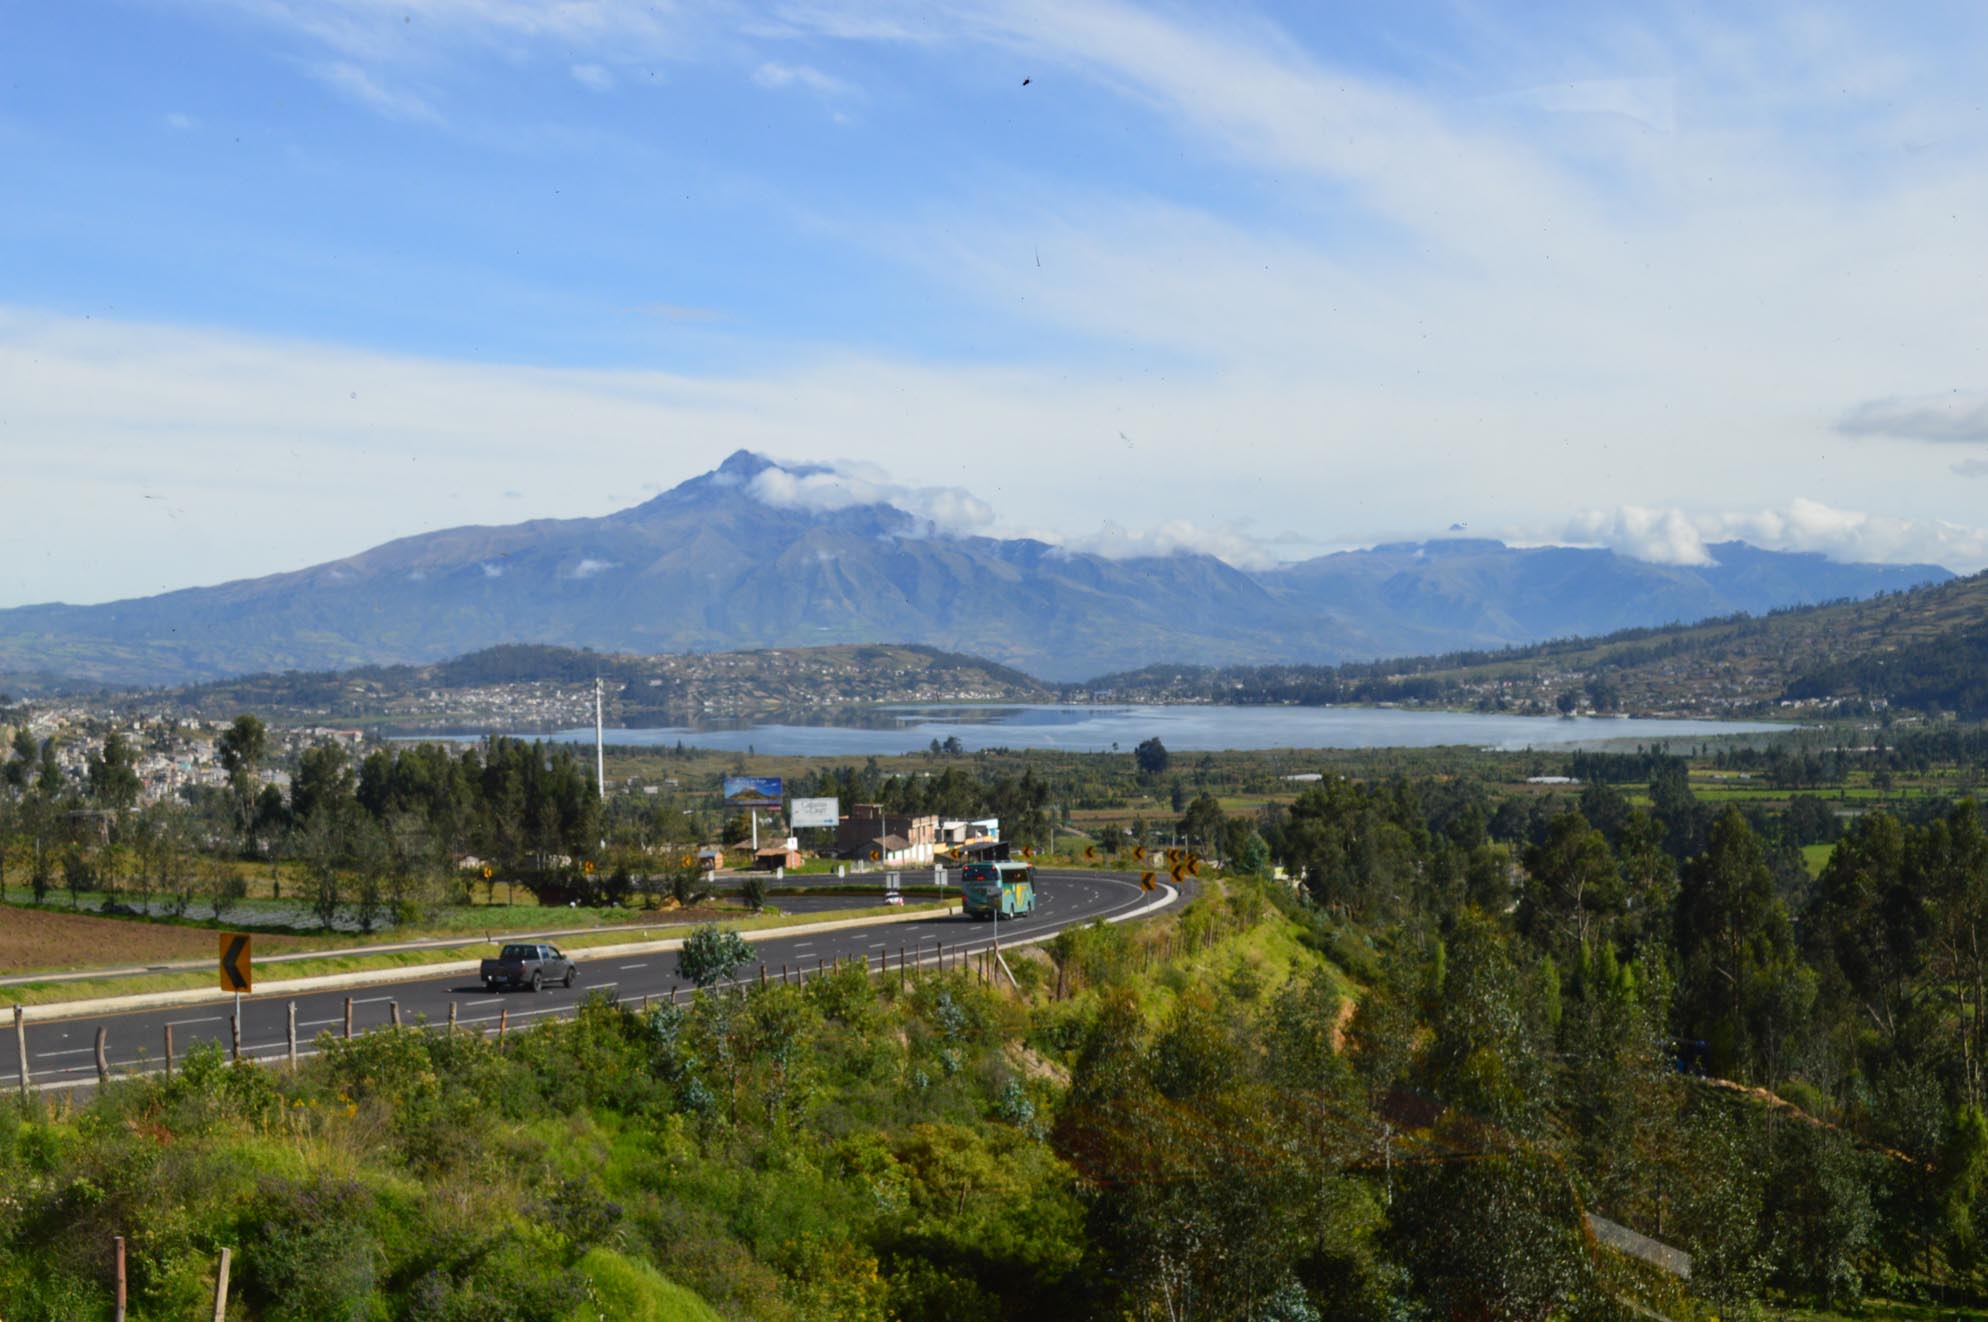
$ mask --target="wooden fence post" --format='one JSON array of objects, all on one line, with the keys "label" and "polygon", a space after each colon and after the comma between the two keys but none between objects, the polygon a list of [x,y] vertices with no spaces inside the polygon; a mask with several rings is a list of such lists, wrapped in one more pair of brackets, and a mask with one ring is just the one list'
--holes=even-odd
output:
[{"label": "wooden fence post", "polygon": [[505,1040],[508,1028],[508,1007],[500,1010],[500,1016],[498,1030],[498,1036],[500,1044]]},{"label": "wooden fence post", "polygon": [[167,1078],[171,1080],[174,1069],[174,1056],[173,1027],[170,1022],[164,1025],[163,1035],[164,1045],[165,1071]]},{"label": "wooden fence post", "polygon": [[767,969],[765,964],[761,963],[759,967],[758,984],[761,991],[765,990],[767,983]]},{"label": "wooden fence post", "polygon": [[[457,1032],[458,1004],[452,1000],[449,1005],[447,1025],[448,1024],[448,1034],[452,1036]],[[645,998],[645,1009],[646,1007],[646,996]]]},{"label": "wooden fence post", "polygon": [[29,1058],[25,1030],[23,1007],[16,1005],[13,1010],[15,1033],[17,1043],[19,1076],[19,1092],[24,1099],[29,1095],[30,1086]]},{"label": "wooden fence post", "polygon": [[227,1294],[228,1296],[231,1259],[231,1248],[223,1247],[220,1251],[213,1322],[225,1322]]},{"label": "wooden fence post", "polygon": [[294,1074],[298,1064],[297,1013],[296,1003],[293,999],[287,1005],[287,1049],[289,1068]]},{"label": "wooden fence post", "polygon": [[344,999],[343,1034],[345,1039],[350,1040],[353,1035],[353,999],[349,996]]},{"label": "wooden fence post", "polygon": [[397,1029],[402,1026],[401,1014],[397,999],[389,1001],[389,1013],[392,1026]]},{"label": "wooden fence post", "polygon": [[124,1236],[113,1236],[114,1260],[114,1316],[117,1322],[125,1322],[127,1311],[126,1243]]},{"label": "wooden fence post", "polygon": [[96,1031],[95,1042],[95,1061],[100,1084],[108,1083],[109,1079],[109,1068],[107,1060],[107,1027],[99,1026]]}]

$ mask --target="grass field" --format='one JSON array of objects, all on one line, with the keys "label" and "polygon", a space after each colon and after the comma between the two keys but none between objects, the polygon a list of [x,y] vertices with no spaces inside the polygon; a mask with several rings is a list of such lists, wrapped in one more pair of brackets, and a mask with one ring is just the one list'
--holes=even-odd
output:
[{"label": "grass field", "polygon": [[1833,852],[1834,844],[1813,844],[1802,847],[1804,862],[1811,878],[1819,877]]}]

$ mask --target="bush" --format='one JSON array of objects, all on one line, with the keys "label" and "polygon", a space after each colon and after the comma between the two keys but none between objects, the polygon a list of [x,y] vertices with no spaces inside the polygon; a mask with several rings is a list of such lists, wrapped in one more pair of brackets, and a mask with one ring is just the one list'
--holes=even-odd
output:
[{"label": "bush", "polygon": [[737,932],[706,923],[695,928],[678,953],[677,974],[700,988],[708,988],[729,980],[738,969],[752,961],[751,946]]},{"label": "bush", "polygon": [[341,1322],[361,1314],[376,1285],[375,1262],[380,1249],[368,1220],[374,1200],[362,1184],[320,1176],[302,1181],[272,1175],[264,1178],[240,1230],[239,1277],[245,1302],[270,1318]]}]

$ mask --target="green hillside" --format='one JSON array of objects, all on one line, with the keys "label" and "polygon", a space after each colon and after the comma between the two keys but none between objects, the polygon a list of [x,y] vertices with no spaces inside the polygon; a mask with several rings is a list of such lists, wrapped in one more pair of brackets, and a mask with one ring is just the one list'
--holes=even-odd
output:
[{"label": "green hillside", "polygon": [[1090,686],[1121,698],[1267,703],[1397,702],[1507,710],[1553,710],[1567,701],[1582,710],[1704,715],[1859,714],[1885,709],[1988,719],[1988,573],[1870,598],[1676,626],[1645,628],[1503,650],[1467,652],[1350,665],[1199,668],[1157,667],[1092,680]]}]

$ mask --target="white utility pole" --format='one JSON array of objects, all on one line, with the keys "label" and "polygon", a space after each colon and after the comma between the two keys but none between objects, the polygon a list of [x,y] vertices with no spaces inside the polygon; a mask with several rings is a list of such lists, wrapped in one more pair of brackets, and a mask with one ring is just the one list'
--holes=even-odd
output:
[{"label": "white utility pole", "polygon": [[603,682],[598,676],[595,680],[597,783],[600,800],[605,801],[603,708]]}]

